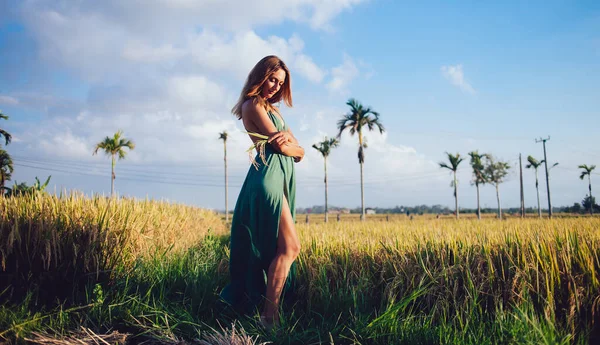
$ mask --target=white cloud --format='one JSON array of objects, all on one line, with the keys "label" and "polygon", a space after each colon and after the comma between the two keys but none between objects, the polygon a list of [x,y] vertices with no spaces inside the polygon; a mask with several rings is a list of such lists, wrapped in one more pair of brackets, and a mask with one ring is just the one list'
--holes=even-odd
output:
[{"label": "white cloud", "polygon": [[[412,147],[389,142],[387,133],[367,132],[366,136],[369,145],[365,152],[364,176],[365,188],[365,202],[367,206],[410,204],[414,204],[415,193],[419,193],[418,199],[427,197],[427,193],[434,195],[438,194],[440,190],[447,190],[448,176],[437,167],[436,163],[419,153]],[[360,206],[360,173],[357,155],[358,141],[357,137],[344,133],[341,138],[341,145],[337,148],[333,149],[328,159],[329,196],[331,205],[353,207]],[[299,185],[303,185],[299,202],[304,205],[322,204],[323,159],[319,152],[309,147],[314,143],[321,141],[326,134],[330,137],[336,133],[330,129],[322,132],[318,131],[309,138],[303,137],[301,141],[307,149],[304,161],[297,166]]]},{"label": "white cloud", "polygon": [[226,92],[222,87],[216,83],[209,80],[203,76],[186,75],[188,76],[178,76],[170,78],[166,85],[166,91],[171,99],[179,106],[188,106],[194,109],[198,109],[202,107],[210,109],[214,109],[224,106],[225,97]]},{"label": "white cloud", "polygon": [[466,81],[464,77],[463,66],[460,64],[457,65],[443,66],[441,68],[442,75],[454,85],[458,87],[463,91],[471,94],[475,94],[475,89]]},{"label": "white cloud", "polygon": [[0,95],[0,105],[16,105],[19,103],[18,99],[15,98],[10,96]]},{"label": "white cloud", "polygon": [[55,132],[51,133],[41,130],[42,136],[36,136],[36,144],[44,153],[50,156],[54,156],[72,158],[80,158],[91,155],[93,148],[84,137],[78,136],[72,133],[70,128],[66,128],[61,132]]},{"label": "white cloud", "polygon": [[[168,1],[164,0],[132,1],[107,0],[100,2],[92,0],[83,0],[75,2],[44,0],[26,0],[24,9],[28,11],[37,9],[66,11],[83,15],[93,15],[113,24],[127,27],[128,31],[140,33],[148,33],[154,36],[166,36],[176,32],[181,25],[192,26],[200,24],[226,31],[246,30],[253,27],[270,24],[279,24],[285,21],[292,21],[309,24],[313,29],[319,30],[324,29],[328,30],[332,29],[331,21],[342,12],[349,10],[367,0],[294,0],[290,1],[272,0],[228,0],[212,1],[180,0]],[[68,4],[68,8],[63,3]]]},{"label": "white cloud", "polygon": [[229,73],[239,79],[244,79],[255,64],[263,57],[267,55],[277,55],[291,68],[307,79],[317,83],[321,82],[324,74],[321,68],[316,65],[310,57],[302,53],[304,42],[298,37],[293,35],[287,40],[277,36],[271,36],[264,40],[253,31],[242,31],[232,35],[218,34],[207,29],[198,34],[191,35],[187,45],[193,57],[193,61],[199,65],[210,70]]},{"label": "white cloud", "polygon": [[315,64],[311,58],[302,54],[297,57],[295,61],[295,68],[303,75],[312,82],[319,83],[322,81],[325,75],[325,72]]},{"label": "white cloud", "polygon": [[332,92],[345,93],[350,82],[359,76],[359,70],[352,58],[344,53],[343,63],[338,66],[333,68],[331,72],[332,78],[327,84],[327,88]]},{"label": "white cloud", "polygon": [[345,10],[349,10],[354,6],[360,4],[364,0],[342,0],[320,1],[316,0],[311,2],[314,7],[314,11],[309,21],[311,26],[316,29],[321,29],[331,30],[332,28],[330,21],[340,13]]},{"label": "white cloud", "polygon": [[[65,67],[75,72],[86,81],[94,83],[118,83],[125,79],[159,78],[165,73],[187,73],[200,69],[220,73],[224,72],[238,79],[244,79],[256,62],[266,55],[274,54],[279,56],[300,75],[313,82],[320,83],[325,73],[304,51],[304,43],[296,34],[287,39],[278,36],[260,37],[251,28],[232,31],[214,30],[199,18],[187,18],[185,14],[180,20],[165,19],[166,14],[150,18],[150,14],[162,9],[166,11],[183,11],[184,4],[163,5],[152,3],[135,11],[129,9],[130,3],[120,5],[109,2],[94,6],[84,1],[67,8],[47,2],[26,2],[22,10],[25,23],[37,38],[40,46],[40,55],[45,61]],[[221,19],[228,16],[240,6],[233,9],[223,9],[224,13],[214,14]],[[113,13],[115,7],[123,7],[123,12]],[[150,28],[145,25],[157,26],[163,31],[157,33],[155,28]],[[157,25],[155,19],[161,17],[161,24]],[[203,23],[203,28],[199,30],[198,23]],[[143,31],[138,25],[147,29]],[[201,8],[208,7],[205,3]]]},{"label": "white cloud", "polygon": [[136,42],[134,41],[125,46],[121,55],[126,59],[138,62],[148,63],[168,61],[172,61],[181,57],[185,54],[184,50],[176,48],[171,44],[163,44],[156,47],[144,42]]}]

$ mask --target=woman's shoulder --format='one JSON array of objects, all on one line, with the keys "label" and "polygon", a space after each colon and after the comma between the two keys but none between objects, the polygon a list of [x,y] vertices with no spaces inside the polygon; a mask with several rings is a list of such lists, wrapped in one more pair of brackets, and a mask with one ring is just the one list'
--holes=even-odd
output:
[{"label": "woman's shoulder", "polygon": [[267,114],[268,112],[264,105],[260,104],[254,96],[253,98],[247,99],[242,105],[242,113],[252,115]]},{"label": "woman's shoulder", "polygon": [[247,113],[255,113],[259,112],[262,107],[260,105],[257,101],[255,97],[253,97],[244,101],[241,108],[242,108],[242,112]]}]

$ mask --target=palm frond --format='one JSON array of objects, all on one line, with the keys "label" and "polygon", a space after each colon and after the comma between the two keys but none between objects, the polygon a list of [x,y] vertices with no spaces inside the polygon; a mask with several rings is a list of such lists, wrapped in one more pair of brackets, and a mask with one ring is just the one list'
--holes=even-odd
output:
[{"label": "palm frond", "polygon": [[[373,110],[369,107],[365,107],[354,98],[350,98],[346,103],[350,108],[349,113],[345,114],[337,123],[337,127],[339,131],[337,138],[340,138],[342,133],[346,130],[352,135],[358,133],[360,143],[362,136],[363,130],[361,129],[366,128],[370,131],[378,128],[381,134],[386,130],[379,120],[379,113]],[[363,163],[365,155],[364,150],[367,146],[366,141],[361,145],[359,145],[358,158],[360,163]]]},{"label": "palm frond", "polygon": [[580,179],[582,179],[583,180],[585,176],[591,176],[592,171],[597,167],[595,165],[587,166],[586,164],[582,164],[577,167],[584,170],[581,172]]},{"label": "palm frond", "polygon": [[328,145],[332,148],[334,148],[339,146],[340,142],[337,138],[333,138],[329,139]]},{"label": "palm frond", "polygon": [[350,98],[346,103],[347,105],[351,107],[352,110],[357,110],[362,108],[362,106],[356,99],[352,98]]},{"label": "palm frond", "polygon": [[122,148],[126,147],[130,149],[131,150],[135,149],[135,144],[133,141],[124,139],[121,139],[118,146]]},{"label": "palm frond", "polygon": [[125,158],[126,154],[126,152],[122,149],[124,148],[119,148],[117,152],[118,156],[119,161],[120,160]]},{"label": "palm frond", "polygon": [[0,137],[4,137],[5,139],[5,145],[11,144],[10,143],[12,139],[12,135],[4,130],[2,129],[0,129]]},{"label": "palm frond", "polygon": [[[12,137],[11,134],[0,128],[0,137],[2,137],[2,135],[5,139],[5,145],[8,145],[11,141]],[[0,119],[8,120],[9,118],[10,117],[4,114],[0,111]]]},{"label": "palm frond", "polygon": [[484,169],[485,167],[482,161],[483,158],[487,158],[489,156],[486,154],[480,154],[477,150],[467,153],[471,158],[470,162],[473,172],[474,179],[473,183],[478,184],[483,184],[488,183],[484,173]]},{"label": "palm frond", "polygon": [[446,152],[447,157],[450,164],[450,165],[445,164],[447,163],[441,162],[439,163],[440,167],[449,169],[453,171],[455,171],[458,169],[458,165],[463,161],[463,158],[461,158],[459,153],[455,154],[457,155],[453,155],[450,153]]},{"label": "palm frond", "polygon": [[[4,150],[0,149],[0,175],[4,181],[9,181],[11,178],[14,171],[13,162],[11,156]],[[0,194],[2,194],[2,191],[0,191]]]},{"label": "palm frond", "polygon": [[97,154],[98,150],[103,150],[106,155],[118,155],[119,159],[125,158],[126,152],[122,149],[127,148],[133,150],[135,146],[134,142],[128,139],[122,137],[123,132],[120,130],[114,134],[112,138],[107,136],[102,142],[97,143],[94,150],[93,155]]},{"label": "palm frond", "polygon": [[454,170],[444,162],[440,162],[438,163],[441,168],[445,168],[450,170]]},{"label": "palm frond", "polygon": [[322,157],[327,157],[330,153],[331,149],[337,147],[339,144],[339,140],[336,138],[332,138],[330,139],[326,137],[325,136],[324,140],[316,144],[313,144],[312,147],[314,148],[318,151],[324,156]]}]

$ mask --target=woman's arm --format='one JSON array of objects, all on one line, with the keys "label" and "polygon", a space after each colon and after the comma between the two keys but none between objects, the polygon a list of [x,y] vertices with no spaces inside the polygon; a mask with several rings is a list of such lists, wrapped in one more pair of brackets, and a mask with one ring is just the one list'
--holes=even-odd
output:
[{"label": "woman's arm", "polygon": [[[280,133],[270,119],[265,109],[261,106],[256,104],[251,100],[245,102],[242,108],[242,118],[245,128],[256,128],[260,134],[267,135],[270,139]],[[276,151],[291,157],[298,157],[301,159],[304,155],[304,149],[298,145],[292,143],[288,140],[270,140],[270,143]],[[251,136],[249,137],[254,141],[259,140]]]},{"label": "woman's arm", "polygon": [[291,140],[290,141],[294,144],[299,145],[299,142],[298,141],[293,134],[291,130],[292,129],[288,129],[288,131],[291,137]]},{"label": "woman's arm", "polygon": [[283,154],[287,156],[294,157],[296,162],[299,162],[304,156],[304,149],[300,146],[295,144],[287,143],[281,146],[280,152]]}]

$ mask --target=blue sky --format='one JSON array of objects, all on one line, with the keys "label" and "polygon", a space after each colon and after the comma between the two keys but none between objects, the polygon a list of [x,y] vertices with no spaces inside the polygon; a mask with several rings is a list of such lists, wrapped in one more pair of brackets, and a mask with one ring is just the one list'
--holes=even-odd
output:
[{"label": "blue sky", "polygon": [[[282,112],[308,153],[305,160],[298,166],[298,207],[323,204],[322,159],[310,146],[326,135],[336,135],[335,123],[346,111],[345,101],[352,96],[378,111],[387,130],[384,135],[368,133],[365,172],[367,206],[438,204],[453,206],[450,174],[436,167],[446,151],[466,154],[473,149],[488,152],[518,168],[518,153],[543,158],[542,146],[534,139],[551,135],[547,145],[550,162],[560,162],[551,172],[553,205],[570,205],[583,199],[588,185],[578,179],[577,164],[600,164],[597,136],[600,124],[600,3],[593,1],[507,1],[494,3],[433,1],[405,2],[387,0],[267,1],[179,1],[171,2],[151,1],[142,6],[134,2],[106,1],[5,1],[0,6],[0,109],[11,117],[1,125],[16,137],[7,149],[15,158],[14,180],[32,182],[35,176],[44,177],[52,173],[51,188],[107,193],[110,189],[108,158],[91,155],[94,144],[121,128],[138,145],[125,161],[118,162],[116,188],[120,194],[165,199],[212,208],[223,208],[222,145],[216,138],[223,129],[232,133],[228,144],[230,168],[230,209],[248,168],[248,138],[241,133],[242,126],[229,112],[251,67],[264,55],[277,54],[291,66],[295,107]],[[355,137],[345,136],[329,159],[331,205],[353,207],[360,206],[359,172]],[[475,207],[475,189],[470,184],[470,171],[466,160],[459,170],[460,206]],[[518,206],[518,176],[515,168],[501,187],[502,207]],[[533,171],[524,170],[526,205],[536,204]],[[482,190],[482,204],[495,207],[495,190],[489,185]],[[542,204],[546,205],[545,188],[541,188]]]}]

